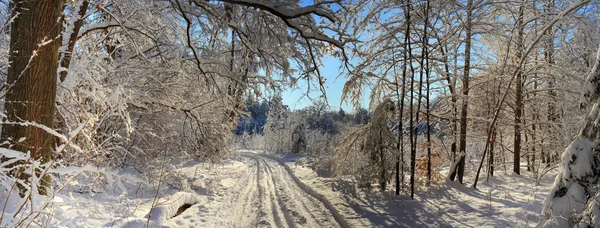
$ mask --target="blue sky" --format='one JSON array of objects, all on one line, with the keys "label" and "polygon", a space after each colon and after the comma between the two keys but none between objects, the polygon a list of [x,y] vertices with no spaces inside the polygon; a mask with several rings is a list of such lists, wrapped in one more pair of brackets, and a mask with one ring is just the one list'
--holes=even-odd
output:
[{"label": "blue sky", "polygon": [[[329,56],[322,57],[322,64],[319,68],[322,76],[326,78],[325,89],[328,102],[331,110],[339,110],[341,108],[348,112],[352,112],[355,108],[345,102],[341,104],[341,97],[346,78],[342,76],[338,77],[340,74],[340,67],[342,63],[339,59]],[[291,110],[296,110],[304,108],[311,105],[315,101],[320,98],[322,93],[319,88],[317,83],[312,83],[308,97],[306,95],[308,87],[306,80],[299,80],[297,88],[288,88],[282,92],[283,103],[288,106]],[[314,0],[301,0],[299,5],[304,6],[314,4]],[[363,99],[362,108],[368,108],[368,99]],[[321,21],[321,17],[314,17],[317,22]]]},{"label": "blue sky", "polygon": [[[320,66],[321,75],[326,78],[325,89],[328,102],[331,110],[339,110],[340,107],[347,112],[352,112],[355,108],[345,102],[340,105],[342,92],[346,79],[344,76],[339,76],[342,63],[339,59],[329,56],[322,58],[322,66]],[[304,108],[311,105],[315,101],[319,99],[322,93],[319,88],[315,86],[316,82],[312,84],[307,98],[306,93],[308,88],[307,81],[303,80],[299,80],[297,88],[287,89],[282,92],[283,103],[288,106],[291,110],[296,110]],[[363,99],[362,108],[368,108],[368,99]]]}]

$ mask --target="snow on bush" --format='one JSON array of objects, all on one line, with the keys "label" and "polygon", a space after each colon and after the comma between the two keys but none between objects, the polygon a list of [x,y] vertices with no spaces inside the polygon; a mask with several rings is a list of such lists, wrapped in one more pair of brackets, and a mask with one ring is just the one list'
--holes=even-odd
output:
[{"label": "snow on bush", "polygon": [[345,175],[350,174],[359,176],[362,185],[370,186],[371,181],[376,180],[383,185],[391,176],[391,171],[394,164],[394,149],[395,139],[388,125],[389,119],[389,114],[394,108],[394,104],[390,99],[386,99],[377,106],[373,114],[373,120],[365,126],[354,128],[347,133],[335,151],[332,158],[334,175]]},{"label": "snow on bush", "polygon": [[[84,176],[95,175],[103,177],[102,191],[108,189],[119,189],[122,195],[126,195],[128,190],[124,183],[132,183],[147,184],[145,181],[130,175],[88,165],[81,167],[70,166],[58,167],[53,167],[52,162],[41,164],[37,161],[32,161],[29,153],[25,153],[8,149],[0,148],[0,154],[8,160],[0,164],[0,178],[1,182],[0,191],[0,205],[2,213],[0,217],[0,226],[17,227],[34,225],[44,227],[69,226],[69,224],[79,222],[71,219],[76,216],[68,215],[68,208],[78,208],[87,204],[79,199],[74,200],[69,189],[71,185],[78,185],[77,178]],[[51,176],[53,181],[52,188],[48,191],[49,195],[39,195],[38,190],[44,174]],[[27,180],[22,180],[9,175],[10,170],[22,170],[32,176]],[[24,189],[17,187],[18,182]],[[43,172],[31,172],[36,169]],[[16,162],[21,164],[15,166]]]}]

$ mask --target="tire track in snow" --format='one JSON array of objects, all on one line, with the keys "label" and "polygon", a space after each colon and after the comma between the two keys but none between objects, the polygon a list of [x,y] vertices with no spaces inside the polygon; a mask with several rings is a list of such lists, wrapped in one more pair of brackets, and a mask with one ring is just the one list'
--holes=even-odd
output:
[{"label": "tire track in snow", "polygon": [[278,203],[285,219],[288,226],[288,227],[292,228],[296,227],[291,216],[289,213],[290,210],[288,208],[281,195],[277,190],[278,190],[277,185],[275,181],[275,177],[273,174],[272,168],[270,167],[264,159],[260,159],[268,171],[270,177],[273,184],[273,187],[272,191],[274,192],[277,199],[277,203]]},{"label": "tire track in snow", "polygon": [[250,171],[245,176],[245,180],[241,182],[240,188],[234,190],[237,191],[239,189],[240,193],[234,202],[232,202],[234,209],[232,219],[231,221],[235,223],[235,225],[240,227],[244,226],[248,224],[256,224],[257,216],[253,217],[250,215],[255,214],[256,206],[253,201],[256,201],[255,194],[256,190],[255,186],[258,185],[258,176],[253,174],[253,169],[256,168],[258,172],[258,160],[255,165],[250,167]]},{"label": "tire track in snow", "polygon": [[[275,227],[283,227],[282,220],[281,222],[281,217],[285,217],[284,212],[280,208],[278,204],[278,196],[276,195],[275,188],[272,178],[268,178],[272,175],[269,170],[263,162],[263,173],[264,174],[262,178],[264,184],[260,186],[263,190],[264,194],[264,206],[269,207],[265,210],[272,212],[264,214],[268,221],[263,220],[258,224],[259,226],[264,225],[270,226],[271,224],[268,222],[270,221],[275,223]],[[263,159],[258,158],[254,158],[258,161],[260,161]]]},{"label": "tire track in snow", "polygon": [[[266,197],[264,198],[271,200],[271,207],[274,217],[278,216],[279,211],[274,208],[274,201],[271,196],[275,196],[283,211],[281,211],[290,227],[295,225],[295,223],[290,224],[289,212],[286,207],[289,206],[297,210],[289,210],[296,213],[295,217],[299,218],[298,222],[300,226],[318,227],[329,227],[333,226],[350,227],[339,213],[325,197],[319,194],[302,183],[292,172],[288,166],[276,157],[263,154],[243,153],[240,155],[254,159],[263,163],[265,172],[263,172],[266,176],[262,179],[270,179],[266,177],[269,174],[271,181],[267,180],[265,182],[270,190],[270,198]],[[275,180],[281,183],[281,188],[276,188]],[[279,165],[273,166],[268,164],[273,161]],[[329,220],[330,217],[334,217],[336,224]],[[287,200],[283,200],[281,195],[285,196]],[[273,169],[277,173],[277,177],[273,173]],[[281,222],[276,226],[281,228]],[[306,221],[302,222],[302,216]]]},{"label": "tire track in snow", "polygon": [[264,191],[260,184],[260,163],[258,159],[254,159],[253,157],[253,159],[255,162],[257,170],[256,175],[256,187],[258,190],[258,198],[259,202],[258,206],[258,210],[257,219],[256,217],[257,223],[253,225],[258,226],[258,223],[261,222],[261,217],[263,217],[265,215],[263,203],[264,203],[263,196],[264,198]]},{"label": "tire track in snow", "polygon": [[292,202],[296,207],[295,211],[299,220],[298,222],[302,225],[308,225],[308,227],[333,227],[337,225],[335,221],[331,221],[332,213],[320,202],[315,198],[309,195],[300,188],[287,173],[282,166],[278,165],[273,166],[277,171],[278,179],[282,182],[285,187],[283,189]]}]

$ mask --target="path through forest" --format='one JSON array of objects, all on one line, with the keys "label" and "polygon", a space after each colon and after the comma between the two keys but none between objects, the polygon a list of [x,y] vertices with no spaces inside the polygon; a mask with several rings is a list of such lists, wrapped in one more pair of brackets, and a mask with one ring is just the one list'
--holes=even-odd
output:
[{"label": "path through forest", "polygon": [[[199,195],[209,197],[206,204],[193,206],[171,221],[179,226],[202,227],[335,227],[346,226],[342,218],[329,208],[324,204],[323,199],[314,198],[307,190],[305,186],[301,188],[282,164],[263,155],[245,152],[240,154],[239,158],[223,166],[208,170],[217,170],[221,174],[215,176],[208,174],[203,177],[211,179],[203,184],[198,183],[191,186]],[[194,174],[197,170],[193,166],[183,169],[186,174]]]}]

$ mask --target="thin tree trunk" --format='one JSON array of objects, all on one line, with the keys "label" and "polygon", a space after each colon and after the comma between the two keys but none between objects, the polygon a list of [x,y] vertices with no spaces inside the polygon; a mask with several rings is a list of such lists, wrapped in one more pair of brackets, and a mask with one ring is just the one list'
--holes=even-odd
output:
[{"label": "thin tree trunk", "polygon": [[504,142],[503,138],[502,131],[500,131],[500,144],[502,159],[502,163],[505,176],[507,173],[507,168],[506,164],[507,164],[506,160],[506,156],[505,154],[506,152],[503,146],[502,146]]},{"label": "thin tree trunk", "polygon": [[[386,172],[385,165],[385,156],[384,149],[382,145],[380,145],[378,146],[380,155],[379,158],[381,159],[380,162],[380,187],[381,192],[384,192],[386,188],[386,181],[385,170]],[[380,130],[380,142],[384,142],[382,134]]]},{"label": "thin tree trunk", "polygon": [[[414,131],[415,127],[414,126],[414,117],[413,119],[414,114],[413,110],[414,106],[413,102],[414,100],[414,76],[415,74],[414,67],[412,64],[412,52],[411,43],[409,37],[408,46],[408,53],[410,57],[408,65],[410,66],[411,72],[411,83],[410,88],[411,92],[410,101],[410,133],[409,135],[410,139],[411,159],[410,163],[411,169],[410,185],[411,191],[411,198],[414,199],[414,180],[415,176],[416,156],[416,146],[415,143],[417,142],[412,139],[416,134]],[[408,2],[407,7],[407,15],[410,15],[410,2]]]},{"label": "thin tree trunk", "polygon": [[[420,125],[420,121],[419,117],[421,104],[422,100],[423,76],[424,70],[424,57],[426,52],[426,48],[424,45],[421,50],[422,52],[421,58],[419,63],[420,71],[419,75],[418,92],[416,97],[417,101],[415,116],[416,125],[413,125],[414,129],[414,141],[412,151],[413,157],[411,162],[414,161],[415,165],[413,165],[413,169],[415,169],[416,161],[416,153],[418,138],[418,126]],[[415,199],[414,198],[414,181],[415,171],[412,172],[411,180],[412,184],[411,189],[411,198]],[[424,39],[421,44],[425,44]],[[423,37],[427,36],[425,32]]]},{"label": "thin tree trunk", "polygon": [[[526,163],[526,171],[531,171],[531,159],[530,146],[529,135],[527,129],[523,128],[522,129],[522,134],[523,134],[525,138],[525,142],[524,147],[521,153],[525,155]],[[522,110],[522,123],[521,121],[522,126],[526,126],[527,124],[527,119],[525,118],[526,114],[525,115],[526,110],[524,105],[523,103]]]},{"label": "thin tree trunk", "polygon": [[430,185],[431,179],[431,145],[430,122],[430,83],[429,74],[428,43],[427,30],[428,24],[429,0],[426,0],[424,25],[423,46],[423,53],[424,51],[423,57],[426,61],[425,65],[426,85],[426,120],[427,128],[426,132],[427,142],[427,185]]},{"label": "thin tree trunk", "polygon": [[[536,105],[531,105],[532,123],[531,135],[532,141],[531,145],[532,161],[532,169],[534,172],[534,176],[538,174],[535,169],[537,138],[536,131],[536,125],[539,121],[537,117],[539,114],[536,109]],[[533,79],[533,88],[532,99],[534,102],[536,101],[539,77],[536,70],[533,76],[532,81]],[[537,1],[534,1],[534,17],[538,17]],[[534,25],[534,34],[537,38],[538,34],[538,26],[537,21]],[[538,69],[538,57],[537,54],[534,58],[534,65],[535,63],[534,69]]]},{"label": "thin tree trunk", "polygon": [[[494,128],[489,131],[492,135],[491,136],[492,141],[490,145],[489,151],[490,155],[488,159],[487,173],[486,180],[490,181],[489,180],[489,176],[493,176],[494,168],[494,146],[496,134],[496,129],[491,123],[490,123],[488,127],[490,128],[494,127]],[[491,97],[491,101],[492,99],[491,106],[489,101],[487,102],[488,104],[488,114],[492,119],[494,115],[493,109],[494,111],[494,106],[497,102],[496,93],[492,91]],[[501,83],[496,83],[497,79],[494,79],[492,85],[498,88],[499,89]]]},{"label": "thin tree trunk", "polygon": [[494,147],[496,136],[496,129],[494,128],[492,132],[492,142],[490,145],[490,154],[488,162],[488,174],[487,179],[489,182],[489,176],[493,176],[494,174]]},{"label": "thin tree trunk", "polygon": [[[451,155],[452,155],[451,160],[451,164],[456,164],[457,160],[456,156],[457,142],[457,131],[458,133],[457,118],[458,113],[457,104],[457,96],[455,88],[455,80],[451,79],[447,55],[444,50],[444,45],[440,48],[444,61],[444,66],[446,74],[446,79],[448,83],[448,87],[451,94],[452,112],[452,120],[451,118],[452,132]],[[456,173],[456,169],[452,169],[450,174],[449,179],[454,180]]]},{"label": "thin tree trunk", "polygon": [[[52,135],[38,126],[33,126],[34,123],[53,129],[54,121],[58,64],[59,60],[60,34],[62,27],[61,15],[63,10],[64,0],[45,0],[43,1],[15,1],[13,15],[19,15],[11,22],[11,38],[9,56],[10,65],[8,69],[7,88],[5,108],[6,112],[6,122],[11,123],[2,125],[2,141],[10,141],[13,146],[7,145],[5,146],[18,151],[29,152],[33,158],[43,163],[50,161],[52,154],[52,145],[53,139]],[[46,195],[50,182],[49,176],[43,176],[38,193]],[[28,183],[29,179],[24,174],[19,177]],[[20,186],[22,193],[25,186]],[[40,175],[37,171],[34,175]],[[19,175],[17,172],[12,175]]]},{"label": "thin tree trunk", "polygon": [[72,33],[70,35],[66,52],[64,52],[60,62],[60,66],[64,69],[60,73],[60,81],[63,82],[66,78],[68,72],[64,70],[69,68],[76,43],[78,39],[78,35],[83,23],[86,12],[89,5],[89,0],[83,0],[80,6],[78,15],[78,19],[75,21]]},{"label": "thin tree trunk", "polygon": [[[554,161],[554,157],[552,151],[555,151],[553,143],[557,142],[560,139],[556,136],[560,134],[561,127],[559,121],[560,116],[556,102],[556,97],[557,95],[555,90],[556,80],[555,76],[552,72],[548,72],[548,76],[550,77],[547,82],[548,86],[548,94],[550,98],[548,102],[548,119],[552,124],[548,126],[549,141],[551,150],[546,152],[547,156],[546,161],[548,164]],[[544,51],[544,55],[547,65],[552,66],[554,65],[554,61],[553,57],[554,53],[554,31],[551,27],[546,33],[545,45]],[[544,6],[544,12],[548,15],[548,22],[551,12],[554,7],[554,0],[548,0]]]},{"label": "thin tree trunk", "polygon": [[457,173],[459,182],[463,184],[464,171],[465,167],[466,147],[467,124],[468,110],[469,77],[470,67],[470,60],[472,28],[472,13],[473,9],[472,4],[472,0],[467,0],[467,7],[466,25],[465,48],[465,58],[464,73],[462,81],[462,105],[461,109],[460,130],[459,148],[460,154],[460,161],[457,168],[458,169]]},{"label": "thin tree trunk", "polygon": [[[400,164],[396,163],[396,174],[397,172],[396,181],[396,195],[399,195],[399,188],[403,187],[404,183],[404,146],[403,142],[404,137],[403,133],[403,118],[404,102],[404,98],[406,91],[406,87],[405,85],[406,81],[407,67],[407,63],[409,58],[408,51],[410,28],[410,11],[408,8],[405,14],[407,26],[406,28],[404,42],[404,54],[402,78],[402,89],[401,94],[398,94],[398,90],[396,90],[398,99],[400,101],[399,120],[399,127],[397,147],[400,151],[400,156],[399,160]],[[401,181],[398,177],[399,169],[401,170]]]},{"label": "thin tree trunk", "polygon": [[[513,170],[516,174],[520,175],[520,167],[521,145],[521,132],[523,120],[522,121],[523,113],[523,94],[522,90],[523,84],[523,71],[519,69],[516,75],[515,86],[515,98],[516,98],[514,111],[515,115],[514,136],[514,149]],[[522,52],[524,47],[523,42],[523,25],[524,7],[525,2],[523,0],[519,7],[519,11],[516,25],[517,27],[517,36],[516,40],[517,44],[515,58],[515,63],[518,64],[520,63],[522,56]]]}]

